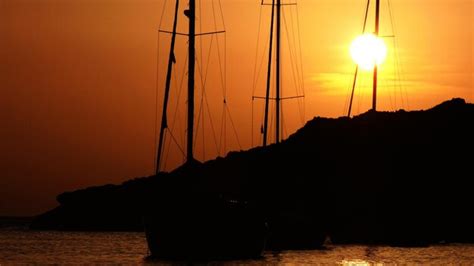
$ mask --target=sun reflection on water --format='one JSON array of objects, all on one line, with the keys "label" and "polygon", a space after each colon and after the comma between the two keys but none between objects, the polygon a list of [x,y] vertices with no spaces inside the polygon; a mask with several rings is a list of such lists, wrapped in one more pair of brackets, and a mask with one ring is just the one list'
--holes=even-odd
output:
[{"label": "sun reflection on water", "polygon": [[356,260],[343,260],[340,264],[344,266],[382,266],[383,264],[384,263],[379,263],[371,262],[363,260],[359,260],[355,259]]}]

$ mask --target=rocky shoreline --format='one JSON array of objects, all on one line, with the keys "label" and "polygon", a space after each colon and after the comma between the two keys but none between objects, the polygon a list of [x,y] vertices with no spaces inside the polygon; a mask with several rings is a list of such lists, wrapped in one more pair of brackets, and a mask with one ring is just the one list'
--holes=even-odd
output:
[{"label": "rocky shoreline", "polygon": [[342,117],[337,119],[315,118],[280,144],[255,148],[247,151],[231,152],[225,157],[151,177],[136,178],[119,185],[107,185],[63,193],[56,198],[60,206],[35,218],[31,225],[32,230],[62,230],[143,231],[143,213],[153,210],[156,195],[166,195],[170,194],[186,197],[186,190],[242,201],[250,202],[259,208],[268,221],[270,238],[269,247],[273,249],[300,248],[313,248],[317,246],[310,236],[323,234],[329,237],[334,244],[353,243],[416,246],[442,242],[474,242],[474,219],[471,214],[474,203],[471,193],[474,156],[474,106],[461,99],[454,99],[424,111],[370,112],[351,118]]}]

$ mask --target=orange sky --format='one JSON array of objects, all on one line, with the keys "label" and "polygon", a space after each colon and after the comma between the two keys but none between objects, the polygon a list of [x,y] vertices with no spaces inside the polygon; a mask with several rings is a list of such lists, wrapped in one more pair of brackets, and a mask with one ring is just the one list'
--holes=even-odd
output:
[{"label": "orange sky", "polygon": [[[131,177],[152,175],[154,166],[155,89],[157,66],[157,31],[163,5],[163,0],[0,0],[0,83],[2,94],[0,98],[0,215],[32,215],[55,206],[55,194],[86,186],[121,182]],[[388,59],[382,67],[379,106],[382,110],[427,108],[453,97],[462,97],[474,103],[474,48],[472,40],[474,24],[472,0],[391,0],[396,30],[402,92],[393,91],[394,63],[392,39],[386,39],[389,49]],[[349,54],[349,44],[361,31],[365,0],[299,0],[299,11],[303,76],[305,91],[305,121],[317,116],[337,117],[343,115],[354,66]],[[226,78],[228,101],[243,149],[251,147],[251,104],[260,0],[221,0],[225,22],[227,50],[227,67]],[[215,52],[210,58],[208,87],[218,87],[208,90],[209,101],[216,99],[219,104],[210,103],[213,117],[221,117],[219,111],[222,95],[219,85],[218,63]],[[361,85],[354,109],[355,113],[367,111],[370,103],[370,72],[361,76]],[[170,37],[160,34],[159,95],[161,102],[166,48]],[[295,115],[297,106],[289,102],[285,109],[287,119],[286,136],[302,125]],[[381,34],[392,35],[386,0],[382,0]],[[181,36],[177,45],[176,78],[182,75],[184,40]],[[268,7],[262,10],[261,44],[268,39]],[[226,147],[233,150],[239,148],[229,126],[227,134]],[[197,143],[197,157],[208,159],[216,154],[216,148],[211,148],[203,156],[201,144]],[[161,27],[170,29],[172,16],[167,11]],[[290,88],[290,72],[284,67],[284,88]],[[203,13],[210,13],[211,0],[202,0]],[[264,75],[257,84],[256,94],[263,94]],[[212,21],[206,21],[203,14],[203,30],[213,30]],[[289,22],[296,9],[287,7],[286,15]],[[181,15],[179,27],[184,32],[187,20]],[[207,147],[215,147],[209,135],[205,135]],[[264,46],[259,46],[259,57],[263,56]],[[283,62],[288,62],[288,54],[284,52]],[[253,124],[258,132],[260,119]],[[263,106],[255,104],[257,114]],[[203,41],[203,48],[209,43],[209,38]],[[255,131],[254,146],[259,137]],[[371,14],[369,28],[373,27]],[[288,95],[295,93],[288,89]]]}]

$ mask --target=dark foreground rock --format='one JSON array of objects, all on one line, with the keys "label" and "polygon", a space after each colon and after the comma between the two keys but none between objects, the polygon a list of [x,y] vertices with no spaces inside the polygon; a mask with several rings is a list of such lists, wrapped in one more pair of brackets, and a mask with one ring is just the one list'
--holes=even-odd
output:
[{"label": "dark foreground rock", "polygon": [[401,245],[423,245],[440,242],[474,242],[474,219],[471,213],[474,206],[471,183],[474,167],[474,105],[465,103],[463,99],[453,99],[426,111],[370,112],[351,118],[315,118],[281,144],[230,153],[226,158],[220,158],[190,167],[182,167],[172,172],[128,181],[120,185],[109,185],[64,193],[58,196],[59,207],[37,217],[30,226],[34,229],[74,230],[143,230],[143,214],[153,210],[157,200],[164,202],[169,198],[169,206],[173,206],[173,198],[199,194],[210,195],[250,202],[259,208],[268,223],[269,231],[269,248],[316,248],[325,236],[330,236],[333,243],[359,243]]}]

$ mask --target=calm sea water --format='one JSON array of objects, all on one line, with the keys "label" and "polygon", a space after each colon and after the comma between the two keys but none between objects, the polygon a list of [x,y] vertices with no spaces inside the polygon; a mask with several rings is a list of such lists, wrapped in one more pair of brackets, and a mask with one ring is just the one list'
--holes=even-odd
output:
[{"label": "calm sea water", "polygon": [[[42,232],[9,228],[11,229],[0,229],[0,265],[7,264],[29,263],[43,264],[172,264],[164,261],[150,261],[146,259],[147,249],[144,233],[78,232]],[[276,253],[267,253],[263,259],[259,260],[223,262],[215,262],[210,264],[238,265],[243,264],[261,265],[270,264],[310,264],[355,265],[406,264],[420,264],[443,265],[451,264],[474,265],[474,245],[452,244],[450,245],[440,245],[423,248],[398,248],[379,246],[373,247],[353,245],[347,246],[330,246],[325,250],[303,251],[288,251]]]}]

